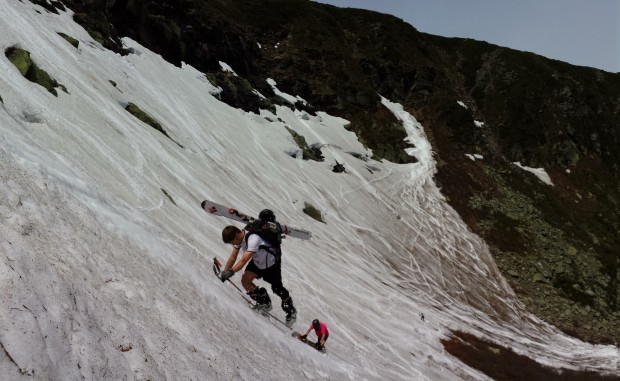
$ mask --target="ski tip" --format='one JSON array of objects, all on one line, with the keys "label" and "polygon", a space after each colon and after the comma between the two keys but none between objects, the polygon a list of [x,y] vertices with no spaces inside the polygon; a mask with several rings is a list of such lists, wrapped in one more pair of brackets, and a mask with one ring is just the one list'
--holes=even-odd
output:
[{"label": "ski tip", "polygon": [[201,207],[204,209],[206,202],[206,200],[201,202]]}]

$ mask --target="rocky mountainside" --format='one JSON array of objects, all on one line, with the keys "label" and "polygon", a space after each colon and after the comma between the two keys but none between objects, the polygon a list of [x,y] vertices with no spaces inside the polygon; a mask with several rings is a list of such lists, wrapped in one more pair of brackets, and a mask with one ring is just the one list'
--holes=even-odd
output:
[{"label": "rocky mountainside", "polygon": [[[206,74],[211,82],[223,88],[221,99],[231,105],[249,111],[293,104],[276,95],[266,79],[275,78],[279,89],[307,100],[293,105],[312,113],[318,109],[347,119],[362,143],[373,150],[375,157],[403,164],[413,160],[402,151],[407,147],[404,128],[380,102],[379,94],[401,104],[423,124],[434,148],[439,169],[436,178],[449,202],[475,232],[484,237],[509,282],[532,312],[570,334],[592,342],[611,343],[620,341],[620,248],[620,180],[617,173],[620,159],[620,75],[571,65],[532,54],[465,39],[451,39],[423,34],[399,18],[364,10],[342,9],[305,0],[163,0],[67,0],[62,3],[75,12],[74,19],[106,48],[128,55],[119,38],[129,36],[179,66],[182,60]],[[515,164],[545,169],[554,185],[548,185]],[[52,12],[64,5],[57,2],[34,1]],[[219,61],[229,64],[238,76],[222,71]],[[465,154],[475,154],[483,159],[471,160]]]}]

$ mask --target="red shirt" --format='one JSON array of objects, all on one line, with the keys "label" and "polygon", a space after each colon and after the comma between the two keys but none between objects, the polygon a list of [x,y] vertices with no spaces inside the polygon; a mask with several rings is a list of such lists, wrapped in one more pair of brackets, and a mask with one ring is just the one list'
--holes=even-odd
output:
[{"label": "red shirt", "polygon": [[[319,340],[325,335],[329,335],[329,332],[325,324],[321,322],[319,322],[320,327],[319,328],[317,331],[315,328],[315,332]],[[311,323],[310,329],[314,329],[314,327]]]}]

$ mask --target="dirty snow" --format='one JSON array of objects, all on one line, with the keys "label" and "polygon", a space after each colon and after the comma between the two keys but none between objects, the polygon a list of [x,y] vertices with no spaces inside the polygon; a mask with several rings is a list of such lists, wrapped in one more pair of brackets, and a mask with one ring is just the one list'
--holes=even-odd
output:
[{"label": "dirty snow", "polygon": [[[4,380],[59,379],[360,380],[488,380],[446,353],[440,342],[453,328],[489,338],[548,365],[616,372],[619,353],[615,347],[591,345],[567,336],[528,313],[502,277],[483,241],[472,233],[447,204],[434,182],[435,164],[423,127],[403,107],[384,98],[381,102],[403,123],[417,163],[404,165],[361,159],[349,154],[371,155],[345,127],[348,121],[322,113],[310,117],[280,106],[274,119],[234,109],[217,100],[217,90],[192,66],[175,67],[129,38],[123,42],[136,53],[123,57],[101,48],[68,14],[54,15],[28,2],[0,0],[0,44],[3,51],[14,44],[30,51],[33,59],[68,89],[56,97],[23,77],[3,55],[0,61],[0,202],[0,288],[3,296],[0,312],[0,378]],[[296,329],[302,330],[316,317],[327,323],[331,333],[326,357],[290,337],[290,331],[252,313],[237,290],[216,278],[211,269],[212,258],[225,259],[229,249],[219,239],[222,227],[231,221],[206,214],[198,206],[206,198],[255,214],[265,206],[273,209],[281,221],[313,231],[312,241],[285,240],[283,278],[299,309]],[[312,143],[322,144],[325,162],[301,161],[286,154],[297,147],[285,125],[303,134]],[[155,118],[183,148],[123,110],[131,101]],[[301,212],[307,201],[323,212],[326,223],[316,221]],[[78,51],[56,33],[61,31],[81,41]],[[336,160],[347,167],[346,175],[330,172]],[[274,314],[283,317],[278,298],[274,296]]]}]

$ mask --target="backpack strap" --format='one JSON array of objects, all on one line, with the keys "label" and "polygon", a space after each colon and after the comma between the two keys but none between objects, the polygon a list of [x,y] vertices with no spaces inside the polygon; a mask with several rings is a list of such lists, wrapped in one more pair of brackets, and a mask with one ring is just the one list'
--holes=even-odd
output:
[{"label": "backpack strap", "polygon": [[[277,248],[276,250],[273,246],[261,245],[260,244],[259,249],[262,249],[266,251],[278,259]],[[246,244],[246,247],[248,247],[248,240],[251,235],[257,234],[262,239],[259,232],[250,230],[246,231],[244,239]],[[265,241],[264,238],[263,241]]]}]

